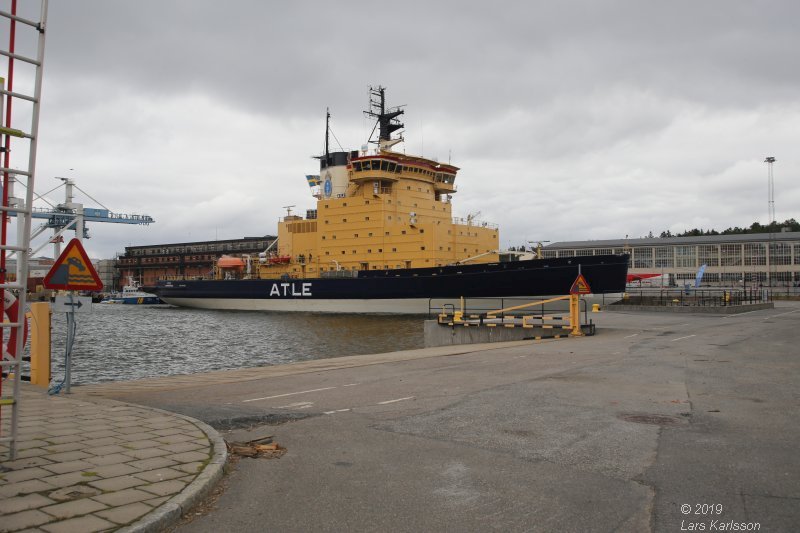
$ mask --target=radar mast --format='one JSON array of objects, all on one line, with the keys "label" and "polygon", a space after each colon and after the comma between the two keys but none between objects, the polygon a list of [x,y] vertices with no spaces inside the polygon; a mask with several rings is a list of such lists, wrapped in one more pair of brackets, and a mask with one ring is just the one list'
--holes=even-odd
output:
[{"label": "radar mast", "polygon": [[[378,144],[380,150],[387,150],[396,144],[404,140],[401,132],[398,138],[392,139],[392,133],[403,128],[404,124],[399,121],[398,117],[404,113],[403,106],[399,106],[387,109],[385,103],[385,88],[381,86],[376,87],[370,87],[370,110],[363,112],[368,116],[376,119],[376,124],[370,136],[369,142]],[[378,129],[378,140],[372,140],[376,129]]]}]

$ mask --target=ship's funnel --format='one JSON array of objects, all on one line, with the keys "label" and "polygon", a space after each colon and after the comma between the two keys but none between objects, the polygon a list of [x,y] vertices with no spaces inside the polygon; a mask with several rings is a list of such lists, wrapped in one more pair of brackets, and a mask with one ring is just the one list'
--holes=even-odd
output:
[{"label": "ship's funnel", "polygon": [[325,156],[320,157],[320,170],[321,190],[323,198],[331,198],[344,197],[348,186],[349,180],[347,166],[350,154],[349,152],[332,152]]}]

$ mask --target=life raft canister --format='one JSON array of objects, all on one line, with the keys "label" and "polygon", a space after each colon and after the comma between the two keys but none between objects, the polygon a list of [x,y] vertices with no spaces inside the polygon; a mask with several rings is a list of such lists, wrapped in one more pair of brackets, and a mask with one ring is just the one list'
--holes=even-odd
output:
[{"label": "life raft canister", "polygon": [[[19,321],[19,303],[15,296],[6,290],[4,293],[4,312],[10,322],[15,323]],[[7,343],[3,347],[3,358],[8,359],[13,358],[13,351],[16,347],[17,335],[17,328],[11,328]],[[28,335],[28,323],[23,314],[23,320],[24,324],[23,333],[22,345],[24,348]]]}]

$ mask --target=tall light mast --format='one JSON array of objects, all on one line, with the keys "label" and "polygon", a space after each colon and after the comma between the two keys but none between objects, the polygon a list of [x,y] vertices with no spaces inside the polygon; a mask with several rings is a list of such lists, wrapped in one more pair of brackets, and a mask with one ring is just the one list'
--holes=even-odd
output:
[{"label": "tall light mast", "polygon": [[768,225],[776,221],[775,209],[773,167],[773,163],[777,160],[773,157],[769,156],[764,161],[768,166]]}]

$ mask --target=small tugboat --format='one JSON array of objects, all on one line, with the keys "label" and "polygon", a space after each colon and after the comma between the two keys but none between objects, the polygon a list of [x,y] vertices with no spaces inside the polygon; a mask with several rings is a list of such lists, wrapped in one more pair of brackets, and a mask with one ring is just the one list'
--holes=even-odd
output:
[{"label": "small tugboat", "polygon": [[321,174],[305,176],[317,206],[307,210],[305,218],[292,214],[291,205],[278,227],[278,239],[257,257],[245,255],[220,257],[212,280],[160,280],[155,289],[163,301],[173,305],[214,309],[337,312],[429,313],[434,298],[440,306],[464,297],[524,297],[567,294],[580,273],[595,294],[624,292],[629,258],[626,254],[501,261],[498,227],[471,215],[464,218],[452,218],[452,203],[458,166],[392,150],[404,138],[392,134],[403,127],[398,118],[405,111],[400,108],[386,108],[384,87],[372,88],[368,115],[376,119],[376,148],[333,152],[329,150],[330,112],[326,119],[325,152],[319,156]]},{"label": "small tugboat", "polygon": [[99,303],[112,304],[145,305],[151,305],[163,303],[157,295],[142,291],[139,282],[129,276],[127,285],[123,286],[122,292],[115,292],[104,299]]}]

